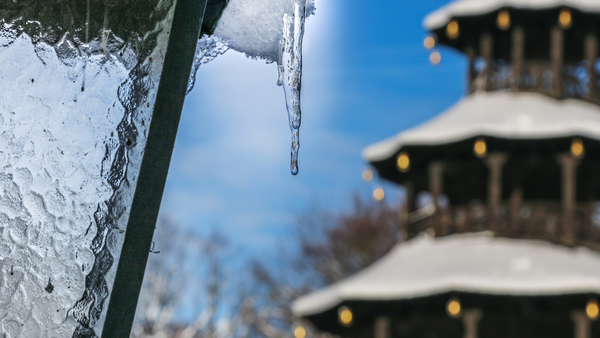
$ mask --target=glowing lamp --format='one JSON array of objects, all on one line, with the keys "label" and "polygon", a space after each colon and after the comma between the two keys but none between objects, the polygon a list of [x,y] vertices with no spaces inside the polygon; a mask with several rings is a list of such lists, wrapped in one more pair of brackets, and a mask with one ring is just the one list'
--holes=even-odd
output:
[{"label": "glowing lamp", "polygon": [[574,157],[579,158],[583,156],[585,149],[582,140],[578,138],[574,138],[571,145],[571,153]]},{"label": "glowing lamp", "polygon": [[503,10],[499,12],[497,19],[497,25],[499,29],[503,30],[507,30],[510,28],[511,24],[511,20],[509,12],[507,10]]},{"label": "glowing lamp", "polygon": [[441,61],[441,55],[438,51],[431,53],[430,58],[430,62],[434,65],[438,65]]},{"label": "glowing lamp", "polygon": [[305,338],[306,336],[306,329],[302,326],[300,325],[296,327],[294,331],[294,337],[297,338]]},{"label": "glowing lamp", "polygon": [[586,315],[587,315],[589,319],[594,320],[598,319],[600,312],[599,306],[597,301],[593,299],[588,301],[586,308]]},{"label": "glowing lamp", "polygon": [[572,17],[571,12],[570,10],[565,8],[566,9],[562,9],[559,15],[559,23],[561,28],[566,29],[570,28],[572,24]]},{"label": "glowing lamp", "polygon": [[385,196],[385,192],[383,188],[379,187],[373,191],[373,196],[376,201],[379,202],[383,200]]},{"label": "glowing lamp", "polygon": [[435,39],[431,36],[427,36],[429,37],[426,37],[423,43],[425,48],[427,49],[431,49],[435,47],[436,43]]},{"label": "glowing lamp", "polygon": [[404,173],[410,170],[410,158],[407,153],[403,151],[403,152],[400,153],[396,159],[396,165],[398,166],[398,170],[399,170]]},{"label": "glowing lamp", "polygon": [[446,306],[446,310],[448,315],[453,318],[457,318],[460,317],[461,313],[461,306],[460,301],[456,298],[452,298],[447,302]]},{"label": "glowing lamp", "polygon": [[455,20],[453,20],[449,22],[446,28],[446,35],[451,39],[456,39],[458,38],[460,34],[459,25],[457,21]]},{"label": "glowing lamp", "polygon": [[480,157],[481,158],[487,155],[487,147],[486,142],[484,138],[479,138],[475,141],[474,145],[473,150],[476,156]]},{"label": "glowing lamp", "polygon": [[353,321],[353,314],[349,307],[343,306],[338,309],[338,319],[341,325],[348,327],[352,325]]},{"label": "glowing lamp", "polygon": [[362,176],[362,177],[365,182],[371,182],[374,176],[372,169],[368,168],[367,168],[363,171]]}]

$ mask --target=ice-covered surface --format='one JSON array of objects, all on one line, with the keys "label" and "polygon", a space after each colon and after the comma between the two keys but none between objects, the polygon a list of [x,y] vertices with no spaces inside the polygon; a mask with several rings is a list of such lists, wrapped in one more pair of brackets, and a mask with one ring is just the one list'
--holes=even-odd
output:
[{"label": "ice-covered surface", "polygon": [[600,293],[600,254],[585,248],[569,248],[535,240],[510,239],[493,237],[490,232],[449,236],[444,238],[433,238],[427,235],[396,246],[385,256],[374,264],[355,275],[331,286],[297,299],[292,305],[292,312],[298,316],[305,316],[319,313],[332,308],[347,300],[397,300],[428,296],[452,291],[481,293],[501,295],[554,295],[576,293]]},{"label": "ice-covered surface", "polygon": [[443,7],[427,16],[424,21],[425,28],[431,30],[437,29],[444,26],[454,17],[482,15],[505,7],[509,7],[521,9],[544,9],[560,7],[569,7],[578,9],[584,12],[600,13],[600,1],[596,0],[457,0]]},{"label": "ice-covered surface", "polygon": [[301,123],[301,108],[302,42],[306,17],[314,13],[314,0],[230,0],[227,5],[218,23],[213,36],[209,37],[202,37],[199,41],[194,64],[188,86],[188,93],[192,90],[195,80],[195,74],[201,64],[208,62],[226,51],[230,48],[243,53],[251,58],[264,60],[269,63],[276,62],[278,74],[277,84],[283,86],[292,138],[290,172],[295,175],[298,173],[299,128]]},{"label": "ice-covered surface", "polygon": [[[96,337],[101,335],[108,297],[111,291],[145,143],[166,47],[173,6],[172,1],[146,1],[138,9],[149,6],[155,21],[147,20],[142,24],[150,24],[149,30],[126,33],[127,41],[116,35],[110,22],[114,8],[99,2],[92,3],[100,12],[90,10],[89,0],[87,14],[82,16],[73,7],[70,24],[87,15],[89,24],[82,24],[71,32],[60,25],[60,18],[49,14],[38,21],[29,19],[26,27],[21,25],[28,14],[33,5],[45,10],[44,2],[8,4],[15,12],[5,11],[0,19],[0,330],[3,338],[39,338]],[[105,22],[100,30],[90,30],[91,22]],[[122,1],[119,6],[135,5],[134,1]],[[26,12],[10,19],[20,9]],[[67,0],[56,6],[69,6]]]},{"label": "ice-covered surface", "polygon": [[477,136],[488,136],[513,139],[536,139],[575,136],[583,136],[600,140],[600,109],[597,105],[574,99],[557,100],[541,94],[529,93],[491,92],[475,94],[466,97],[442,114],[420,125],[364,149],[363,156],[367,161],[380,161],[395,155],[401,147],[408,145],[434,145],[450,143]]}]

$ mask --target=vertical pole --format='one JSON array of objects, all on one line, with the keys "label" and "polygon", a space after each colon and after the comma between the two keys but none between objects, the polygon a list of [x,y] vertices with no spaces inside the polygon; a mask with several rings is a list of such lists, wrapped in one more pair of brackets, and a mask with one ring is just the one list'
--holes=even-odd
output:
[{"label": "vertical pole", "polygon": [[464,331],[464,338],[478,338],[478,329],[477,325],[482,316],[482,311],[475,309],[470,309],[465,311],[461,318],[463,323]]},{"label": "vertical pole", "polygon": [[515,27],[512,31],[512,56],[511,54],[514,82],[514,87],[517,92],[520,90],[521,80],[521,70],[523,66],[524,53],[525,43],[525,34],[523,28],[519,27]]},{"label": "vertical pole", "polygon": [[570,154],[561,154],[558,158],[559,164],[561,165],[562,175],[561,187],[562,193],[563,225],[562,229],[563,235],[563,241],[568,244],[574,243],[573,228],[574,213],[576,205],[576,176],[577,160]]},{"label": "vertical pole", "polygon": [[441,222],[441,217],[439,205],[439,198],[443,191],[443,163],[439,162],[432,162],[429,167],[429,179],[430,193],[431,193],[435,210],[432,219],[432,227],[436,235],[442,235]]},{"label": "vertical pole", "polygon": [[474,84],[475,78],[475,71],[474,67],[475,59],[475,52],[473,48],[469,46],[466,50],[466,54],[468,58],[469,62],[468,68],[467,89],[467,93],[470,94],[474,92],[475,90]]},{"label": "vertical pole", "polygon": [[411,234],[413,234],[415,229],[412,229],[409,219],[409,216],[413,209],[414,201],[414,188],[412,183],[408,182],[404,184],[405,192],[405,199],[404,204],[400,206],[399,215],[400,227],[399,231],[405,231],[407,238],[411,237]]},{"label": "vertical pole", "polygon": [[596,100],[597,72],[596,74],[596,62],[598,58],[598,41],[596,35],[592,33],[586,36],[585,41],[585,50],[584,52],[587,63],[588,83],[587,100],[591,102],[595,102]]},{"label": "vertical pole", "polygon": [[552,95],[557,98],[562,98],[563,77],[564,55],[564,32],[560,27],[554,26],[551,31],[551,52],[550,50],[552,65],[553,80],[552,85]]},{"label": "vertical pole", "polygon": [[587,316],[583,311],[573,311],[571,314],[571,318],[574,323],[574,338],[591,338],[591,324],[590,320]]},{"label": "vertical pole", "polygon": [[497,221],[499,214],[500,205],[502,197],[502,169],[507,159],[506,155],[498,153],[492,153],[484,160],[489,169],[488,186],[488,207],[490,220],[489,229],[495,233],[497,232]]},{"label": "vertical pole", "polygon": [[510,199],[510,210],[511,224],[511,232],[514,234],[518,233],[520,225],[520,211],[522,204],[522,191],[519,187],[513,190]]},{"label": "vertical pole", "polygon": [[493,40],[492,36],[488,33],[484,33],[481,37],[480,44],[480,53],[483,58],[485,62],[485,67],[483,76],[484,78],[484,90],[488,91],[493,89],[490,82],[490,78],[492,74],[491,63],[492,63],[493,47]]},{"label": "vertical pole", "polygon": [[390,338],[391,334],[390,333],[390,318],[386,316],[381,316],[383,317],[378,317],[375,319],[374,328],[374,338]]}]

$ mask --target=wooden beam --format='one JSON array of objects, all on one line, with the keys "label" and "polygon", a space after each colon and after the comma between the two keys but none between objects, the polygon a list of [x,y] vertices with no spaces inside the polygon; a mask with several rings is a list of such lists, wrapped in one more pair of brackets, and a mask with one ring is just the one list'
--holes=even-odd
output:
[{"label": "wooden beam", "polygon": [[407,236],[404,238],[409,238],[416,233],[416,229],[412,229],[409,219],[409,214],[413,211],[414,207],[414,188],[412,183],[408,182],[404,184],[405,194],[405,198],[402,204],[399,209],[399,216],[400,226],[399,231]]},{"label": "wooden beam", "polygon": [[591,323],[589,319],[584,311],[572,311],[571,314],[571,318],[574,323],[574,338],[591,338]]},{"label": "wooden beam", "polygon": [[505,154],[497,153],[493,153],[485,158],[485,162],[489,169],[488,186],[488,207],[490,224],[489,222],[489,230],[495,233],[497,232],[497,220],[499,215],[500,205],[502,198],[502,169],[507,160],[507,156]]},{"label": "wooden beam", "polygon": [[374,328],[374,338],[389,338],[391,337],[390,326],[390,322],[391,324],[390,318],[386,316],[381,316],[383,317],[378,317],[375,319]]},{"label": "wooden beam", "polygon": [[561,185],[562,195],[562,214],[563,212],[562,229],[563,241],[567,244],[573,244],[574,242],[573,224],[574,220],[574,214],[576,206],[576,169],[578,165],[578,161],[570,154],[562,154],[558,156],[558,161],[561,167],[562,173]]},{"label": "wooden beam", "polygon": [[551,31],[551,48],[550,52],[551,56],[553,78],[552,85],[552,95],[556,98],[562,98],[563,86],[563,79],[564,57],[564,31],[556,25]]},{"label": "wooden beam", "polygon": [[519,27],[515,27],[512,31],[512,51],[511,59],[513,71],[514,83],[514,87],[516,91],[520,91],[521,80],[520,82],[521,75],[521,71],[523,66],[525,43],[525,34],[523,28]]},{"label": "wooden beam", "polygon": [[475,79],[475,57],[476,59],[475,50],[471,47],[470,46],[466,48],[466,54],[468,58],[469,62],[468,68],[467,87],[467,93],[470,94],[474,92],[475,91],[475,87],[474,83]]},{"label": "wooden beam", "polygon": [[485,62],[485,67],[483,75],[484,79],[484,90],[487,91],[492,90],[491,81],[490,82],[491,71],[493,52],[493,39],[490,33],[485,33],[481,35],[480,46],[480,53]]},{"label": "wooden beam", "polygon": [[464,333],[464,338],[478,338],[478,323],[482,316],[482,311],[477,309],[469,309],[465,310],[461,318],[463,323]]},{"label": "wooden beam", "polygon": [[511,234],[517,234],[520,230],[521,219],[520,212],[522,205],[523,198],[522,197],[523,193],[521,188],[515,188],[511,194],[510,199],[510,207],[511,227]]},{"label": "wooden beam", "polygon": [[432,219],[431,227],[434,231],[437,236],[443,235],[443,231],[441,222],[439,202],[439,198],[443,191],[443,162],[434,162],[429,165],[429,186],[432,197],[435,210]]},{"label": "wooden beam", "polygon": [[587,90],[587,100],[591,102],[596,102],[596,93],[597,79],[596,64],[598,57],[598,41],[596,35],[592,33],[587,35],[585,39],[584,53],[587,64],[588,83]]}]

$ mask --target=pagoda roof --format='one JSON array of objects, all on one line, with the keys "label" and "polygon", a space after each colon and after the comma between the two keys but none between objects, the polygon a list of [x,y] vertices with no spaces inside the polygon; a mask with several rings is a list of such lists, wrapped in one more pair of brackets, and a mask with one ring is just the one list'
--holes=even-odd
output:
[{"label": "pagoda roof", "polygon": [[392,301],[431,296],[451,292],[464,292],[516,296],[549,296],[600,292],[600,254],[587,248],[570,248],[536,240],[514,239],[494,237],[488,232],[483,232],[436,238],[426,235],[395,246],[387,255],[360,272],[340,282],[297,299],[292,305],[292,312],[298,316],[312,316],[331,309],[346,301]]},{"label": "pagoda roof", "polygon": [[508,7],[527,10],[538,10],[549,9],[559,7],[569,7],[577,9],[583,12],[600,13],[600,1],[594,0],[458,0],[447,5],[430,14],[425,18],[424,23],[425,29],[432,30],[438,29],[444,26],[454,17],[462,17],[483,15],[504,8]]},{"label": "pagoda roof", "polygon": [[557,100],[544,95],[535,93],[485,92],[474,94],[464,98],[448,110],[429,121],[365,148],[362,154],[364,159],[370,162],[382,161],[393,156],[404,146],[433,146],[451,143],[479,136],[485,136],[509,139],[544,139],[577,136],[600,140],[600,106],[576,99]]}]

